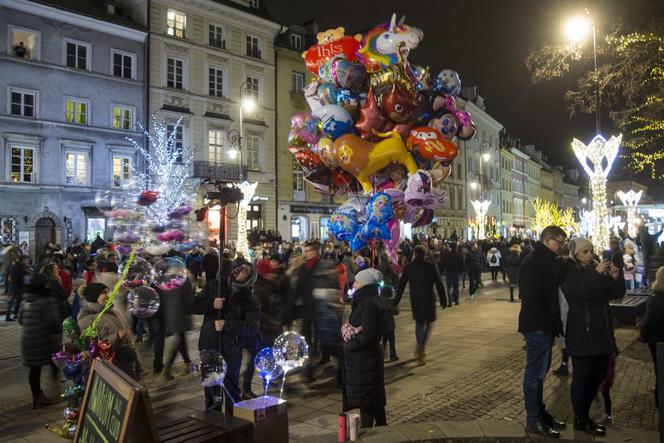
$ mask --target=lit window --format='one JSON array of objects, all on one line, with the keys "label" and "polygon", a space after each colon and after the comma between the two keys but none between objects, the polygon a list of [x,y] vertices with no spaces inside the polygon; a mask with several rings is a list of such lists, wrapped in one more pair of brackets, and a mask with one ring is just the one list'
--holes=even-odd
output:
[{"label": "lit window", "polygon": [[221,69],[213,68],[209,68],[209,74],[208,78],[209,88],[209,95],[213,96],[222,97],[224,96],[223,89],[224,75],[224,71]]},{"label": "lit window", "polygon": [[36,60],[40,60],[40,38],[41,34],[37,31],[16,27],[9,24],[11,49],[11,54],[16,57],[25,59]]},{"label": "lit window", "polygon": [[181,60],[168,57],[167,62],[167,87],[177,89],[184,89],[184,62]]},{"label": "lit window", "polygon": [[26,182],[31,183],[35,181],[34,170],[34,148],[18,146],[11,147],[11,162],[10,181],[15,182]]},{"label": "lit window", "polygon": [[121,187],[129,181],[131,177],[132,163],[131,157],[125,156],[113,156],[112,172],[113,180],[113,187]]},{"label": "lit window", "polygon": [[77,185],[84,186],[88,184],[87,171],[87,153],[67,151],[65,154],[65,184],[70,185]]},{"label": "lit window", "polygon": [[116,76],[128,79],[134,79],[134,62],[135,56],[131,54],[113,50],[112,52],[113,62],[113,75]]},{"label": "lit window", "polygon": [[167,34],[177,37],[184,38],[186,29],[186,15],[182,13],[175,10],[169,9],[167,13]]},{"label": "lit window", "polygon": [[298,161],[292,160],[293,186],[293,191],[298,192],[304,192],[304,173],[297,162]]},{"label": "lit window", "polygon": [[90,70],[89,62],[90,60],[89,55],[90,45],[86,43],[71,41],[66,41],[66,66],[77,69]]},{"label": "lit window", "polygon": [[223,31],[222,27],[214,24],[209,24],[209,45],[212,46],[223,49],[225,49],[225,42],[223,38]]},{"label": "lit window", "polygon": [[292,92],[300,94],[303,92],[304,82],[304,78],[305,78],[304,74],[297,72],[292,72]]},{"label": "lit window", "polygon": [[261,53],[259,45],[259,39],[253,36],[247,35],[246,38],[246,55],[251,57],[261,59]]},{"label": "lit window", "polygon": [[247,137],[247,159],[246,163],[249,170],[258,171],[259,169],[259,158],[262,141],[260,137],[255,135],[251,135]]},{"label": "lit window", "polygon": [[290,44],[291,48],[295,50],[300,51],[303,49],[303,36],[299,34],[291,33],[290,36]]},{"label": "lit window", "polygon": [[65,115],[67,123],[71,123],[83,125],[87,125],[89,120],[88,114],[89,104],[87,100],[75,98],[68,98],[66,101],[66,110]]},{"label": "lit window", "polygon": [[37,92],[23,90],[12,88],[9,89],[10,97],[10,114],[27,117],[36,117]]},{"label": "lit window", "polygon": [[210,129],[208,132],[208,137],[209,141],[208,145],[209,151],[209,161],[213,163],[223,163],[223,148],[224,132],[219,129]]},{"label": "lit window", "polygon": [[129,107],[117,106],[113,106],[113,128],[117,129],[128,130],[133,130],[134,125],[133,108]]}]

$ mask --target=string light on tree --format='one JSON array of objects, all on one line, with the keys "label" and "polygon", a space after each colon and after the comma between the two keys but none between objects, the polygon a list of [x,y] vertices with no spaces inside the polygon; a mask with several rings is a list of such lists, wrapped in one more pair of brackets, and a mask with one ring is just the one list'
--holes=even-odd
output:
[{"label": "string light on tree", "polygon": [[611,216],[610,219],[610,223],[613,229],[613,233],[617,236],[619,236],[620,229],[621,230],[623,230],[625,226],[625,222],[622,221],[622,217],[620,216]]},{"label": "string light on tree", "polygon": [[591,227],[592,240],[596,251],[602,251],[609,248],[609,230],[607,224],[608,220],[606,190],[606,183],[608,175],[618,152],[622,139],[622,135],[612,136],[608,141],[602,136],[597,134],[587,146],[576,138],[571,144],[575,154],[581,165],[590,178],[593,208],[596,218]]},{"label": "string light on tree", "polygon": [[634,239],[637,235],[636,208],[642,195],[643,191],[635,192],[634,190],[630,190],[627,192],[619,191],[617,194],[623,204],[627,209],[627,218],[628,236]]},{"label": "string light on tree", "polygon": [[238,235],[236,251],[241,254],[246,258],[248,258],[249,248],[246,231],[247,223],[247,210],[254,196],[258,182],[252,184],[244,180],[239,186],[240,189],[243,195],[243,199],[239,203],[238,218],[237,216],[238,224]]},{"label": "string light on tree", "polygon": [[485,229],[486,215],[490,206],[491,202],[487,200],[479,201],[481,200],[470,200],[477,215],[478,233],[478,239],[481,240],[485,239]]}]

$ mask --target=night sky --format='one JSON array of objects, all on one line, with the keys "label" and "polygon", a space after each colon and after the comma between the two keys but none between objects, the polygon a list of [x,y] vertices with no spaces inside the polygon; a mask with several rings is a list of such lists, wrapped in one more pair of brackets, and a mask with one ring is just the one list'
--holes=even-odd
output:
[{"label": "night sky", "polygon": [[[570,146],[573,136],[589,143],[595,132],[594,115],[575,114],[572,118],[565,107],[564,92],[573,88],[577,77],[593,67],[589,64],[579,61],[564,78],[533,84],[524,61],[529,51],[542,45],[545,41],[560,42],[564,39],[562,29],[565,18],[582,13],[585,6],[589,9],[601,35],[603,27],[608,28],[611,18],[623,13],[630,1],[606,0],[602,1],[556,0],[473,0],[441,1],[341,0],[321,2],[298,0],[265,0],[269,11],[277,20],[286,24],[301,23],[314,18],[318,21],[320,30],[344,25],[347,35],[368,29],[389,18],[393,12],[407,17],[406,24],[418,27],[424,32],[424,38],[419,47],[411,52],[409,59],[413,64],[429,66],[433,75],[445,67],[459,71],[463,86],[478,86],[478,92],[484,99],[488,113],[504,125],[510,134],[520,138],[523,144],[533,144],[548,156],[553,165],[561,164],[567,167],[578,167]],[[607,137],[616,132],[605,114],[602,119],[602,132]],[[584,47],[592,52],[592,38]]]}]

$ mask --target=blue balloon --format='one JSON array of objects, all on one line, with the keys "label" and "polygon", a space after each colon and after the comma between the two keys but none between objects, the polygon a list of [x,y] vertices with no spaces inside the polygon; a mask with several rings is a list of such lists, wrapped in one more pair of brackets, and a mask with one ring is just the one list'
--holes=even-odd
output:
[{"label": "blue balloon", "polygon": [[342,135],[353,131],[353,119],[349,112],[341,106],[333,104],[329,104],[319,108],[312,113],[313,115],[321,120],[322,130],[325,134],[334,139]]},{"label": "blue balloon", "polygon": [[254,361],[255,368],[258,372],[260,377],[267,381],[275,379],[283,375],[283,369],[277,362],[274,355],[272,347],[267,347],[260,350],[255,356]]}]

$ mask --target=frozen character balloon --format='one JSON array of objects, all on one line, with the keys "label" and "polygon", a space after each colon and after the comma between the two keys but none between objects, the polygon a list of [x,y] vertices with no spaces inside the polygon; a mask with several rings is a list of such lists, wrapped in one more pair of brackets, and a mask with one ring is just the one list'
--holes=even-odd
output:
[{"label": "frozen character balloon", "polygon": [[442,134],[436,129],[429,127],[419,127],[412,130],[406,142],[406,146],[410,151],[418,154],[420,158],[426,161],[435,161],[440,163],[446,165],[453,161],[458,154],[458,149],[452,142],[444,138]]},{"label": "frozen character balloon", "polygon": [[366,239],[390,239],[391,235],[390,230],[387,224],[393,217],[393,211],[391,198],[386,192],[378,192],[373,195],[368,203],[366,208],[367,216],[367,220],[363,228],[362,236]]},{"label": "frozen character balloon", "polygon": [[322,128],[323,133],[332,138],[335,139],[344,134],[351,132],[353,129],[353,120],[350,114],[343,107],[336,105],[325,105],[313,112],[313,115],[321,120]]},{"label": "frozen character balloon", "polygon": [[457,96],[461,89],[461,81],[459,76],[457,72],[453,70],[449,69],[443,69],[433,81],[433,88],[434,90],[442,93],[447,96]]},{"label": "frozen character balloon", "polygon": [[384,23],[374,28],[367,33],[364,38],[361,47],[358,52],[361,61],[365,66],[369,72],[374,72],[396,63],[401,60],[406,60],[411,49],[416,48],[423,37],[423,33],[420,29],[403,24],[403,18],[397,24],[396,14],[393,14],[389,23]]}]

